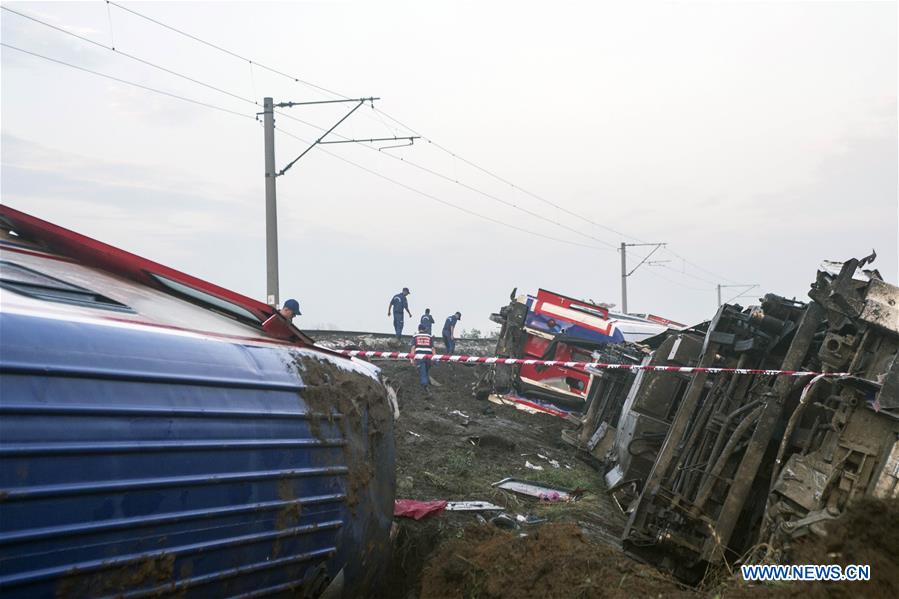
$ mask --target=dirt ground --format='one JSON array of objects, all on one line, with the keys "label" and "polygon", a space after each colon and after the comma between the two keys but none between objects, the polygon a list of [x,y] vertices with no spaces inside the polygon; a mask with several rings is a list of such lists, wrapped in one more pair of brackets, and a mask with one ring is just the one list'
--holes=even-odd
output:
[{"label": "dirt ground", "polygon": [[[680,592],[677,583],[621,554],[618,543],[626,519],[605,493],[599,473],[577,457],[573,448],[561,441],[561,430],[572,426],[560,418],[542,414],[533,414],[475,399],[470,390],[484,367],[453,364],[435,364],[430,372],[434,381],[429,398],[422,394],[415,369],[407,362],[378,362],[398,393],[401,415],[396,427],[397,467],[397,498],[428,500],[485,500],[505,508],[507,514],[545,518],[548,523],[508,531],[480,523],[475,513],[447,512],[421,521],[399,518],[396,551],[387,585],[380,596],[406,599],[448,597],[557,597],[630,596],[635,576],[645,588],[665,593]],[[497,489],[491,485],[509,476],[572,490],[585,489],[582,499],[567,503],[542,502]],[[515,568],[553,573],[537,585],[532,575],[521,579]],[[619,595],[601,595],[608,584],[620,585]],[[509,577],[522,581],[516,587],[506,584]],[[543,467],[541,471],[527,468],[525,462]],[[558,469],[537,454],[559,463]],[[508,558],[513,553],[521,558],[513,563]],[[457,410],[469,417],[452,414]]]},{"label": "dirt ground", "polygon": [[786,582],[749,585],[733,580],[727,581],[715,590],[721,597],[746,599],[761,595],[783,598],[816,598],[848,599],[856,597],[899,597],[899,500],[884,501],[864,499],[852,505],[839,519],[828,522],[825,527],[826,537],[806,537],[795,544],[789,555],[789,562],[795,564],[837,564],[842,566],[866,564],[871,566],[871,580],[866,582]]}]

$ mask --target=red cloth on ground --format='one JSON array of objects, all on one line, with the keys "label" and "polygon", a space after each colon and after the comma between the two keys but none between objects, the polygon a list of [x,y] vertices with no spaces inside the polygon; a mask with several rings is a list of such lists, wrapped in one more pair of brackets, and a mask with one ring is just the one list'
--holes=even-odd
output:
[{"label": "red cloth on ground", "polygon": [[447,501],[443,500],[427,501],[422,501],[407,499],[395,499],[394,516],[399,517],[408,517],[417,520],[442,512],[447,505]]}]

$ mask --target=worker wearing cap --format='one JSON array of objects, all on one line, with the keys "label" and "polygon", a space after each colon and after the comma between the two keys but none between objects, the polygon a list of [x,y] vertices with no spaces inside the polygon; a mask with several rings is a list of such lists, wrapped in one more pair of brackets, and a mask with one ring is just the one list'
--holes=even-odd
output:
[{"label": "worker wearing cap", "polygon": [[424,315],[420,318],[420,325],[425,327],[425,332],[430,335],[432,334],[432,327],[435,322],[434,318],[430,313],[430,309],[426,308]]},{"label": "worker wearing cap", "polygon": [[387,316],[390,316],[392,311],[393,317],[393,323],[398,341],[401,337],[404,324],[404,309],[411,319],[412,315],[408,306],[407,297],[410,293],[408,288],[404,287],[402,291],[391,298],[388,308]]},{"label": "worker wearing cap", "polygon": [[453,354],[455,346],[454,329],[456,324],[461,318],[461,313],[457,311],[446,319],[442,332],[442,336],[446,346],[447,354]]},{"label": "worker wearing cap", "polygon": [[296,339],[295,329],[288,324],[297,316],[301,314],[299,305],[297,300],[293,299],[288,299],[284,303],[281,309],[274,313],[266,320],[262,324],[262,328],[268,335],[279,339],[294,340]]},{"label": "worker wearing cap", "polygon": [[284,318],[290,321],[296,316],[301,315],[300,308],[297,300],[293,299],[289,299],[284,302],[282,307],[279,312]]},{"label": "worker wearing cap", "polygon": [[425,329],[425,325],[421,324],[418,327],[418,332],[413,338],[412,349],[413,357],[412,362],[418,370],[420,383],[425,393],[429,393],[429,370],[431,365],[431,361],[426,359],[414,359],[423,355],[432,355],[435,353],[433,345],[433,338]]}]

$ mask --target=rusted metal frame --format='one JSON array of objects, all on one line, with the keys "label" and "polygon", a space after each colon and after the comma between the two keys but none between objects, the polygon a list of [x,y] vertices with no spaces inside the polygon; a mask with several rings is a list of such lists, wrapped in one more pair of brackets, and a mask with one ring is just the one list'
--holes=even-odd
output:
[{"label": "rusted metal frame", "polygon": [[[704,390],[708,374],[703,372],[699,372],[694,374],[685,392],[667,435],[648,477],[636,509],[632,512],[625,530],[625,535],[629,535],[631,530],[644,527],[649,507],[653,499],[659,492],[663,480],[668,476],[672,462],[676,459],[682,437],[698,401]],[[710,343],[699,363],[699,367],[710,367],[715,361],[720,344],[716,343]]]},{"label": "rusted metal frame", "polygon": [[[743,404],[726,416],[716,437],[715,442],[708,456],[708,461],[716,460],[720,455],[730,429],[731,422],[737,417],[745,414],[759,405],[760,400],[753,400]],[[701,488],[709,482],[710,474],[707,470],[701,479],[698,483],[698,487]]]},{"label": "rusted metal frame", "polygon": [[694,508],[697,513],[702,511],[713,490],[716,481],[720,479],[723,470],[728,460],[735,451],[737,446],[746,432],[756,421],[763,410],[763,406],[759,406],[736,426],[727,443],[722,450],[711,470],[701,486],[694,503]]},{"label": "rusted metal frame", "polygon": [[[716,436],[714,444],[706,459],[710,463],[717,459],[727,438],[731,422],[737,417],[751,410],[759,401],[751,401],[745,401],[738,407],[727,413]],[[747,390],[751,378],[757,377],[740,377],[734,376],[730,382],[729,389],[730,394],[726,399],[731,400],[737,397],[746,400]],[[709,471],[705,471],[696,487],[701,488],[709,482]],[[743,354],[738,363],[739,368],[745,367],[750,358],[748,354]],[[741,388],[739,394],[735,394],[738,383]],[[728,402],[727,409],[731,408],[734,402]]]},{"label": "rusted metal frame", "polygon": [[[694,463],[711,464],[718,454],[721,441],[729,427],[729,423],[734,413],[742,409],[732,412],[731,408],[735,398],[742,397],[745,392],[745,387],[740,393],[736,393],[737,386],[746,387],[751,377],[744,377],[732,375],[729,379],[726,389],[720,401],[716,402],[715,409],[709,416],[707,422],[703,428],[704,436],[698,451],[698,456]],[[687,474],[687,483],[682,493],[688,497],[694,489],[698,489],[708,474],[708,470],[691,467]],[[736,368],[747,368],[750,358],[748,353],[743,353],[738,360]],[[712,423],[716,415],[726,415],[719,430],[714,430]],[[715,444],[711,445],[710,441],[714,436]],[[697,480],[701,475],[703,479]]]},{"label": "rusted metal frame", "polygon": [[[750,442],[736,471],[736,476],[718,516],[714,538],[709,538],[705,545],[702,557],[709,561],[719,545],[726,546],[729,542],[735,526],[757,474],[763,457],[780,418],[786,398],[793,387],[791,380],[781,377],[775,381],[773,389],[767,401],[764,405]],[[824,310],[821,305],[814,301],[809,303],[782,363],[783,369],[797,369],[803,362],[812,344],[814,335],[824,316]]]}]

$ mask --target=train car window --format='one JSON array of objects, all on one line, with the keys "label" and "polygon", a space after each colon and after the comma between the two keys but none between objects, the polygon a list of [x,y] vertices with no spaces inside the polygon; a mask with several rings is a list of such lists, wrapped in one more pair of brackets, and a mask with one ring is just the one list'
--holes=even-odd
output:
[{"label": "train car window", "polygon": [[130,307],[117,301],[90,290],[68,283],[15,263],[0,260],[0,287],[32,298],[92,308],[98,308],[122,312],[135,313]]},{"label": "train car window", "polygon": [[261,320],[251,312],[238,305],[187,285],[154,273],[147,273],[165,287],[176,294],[184,297],[189,300],[242,321],[250,323],[257,326],[261,325]]}]

